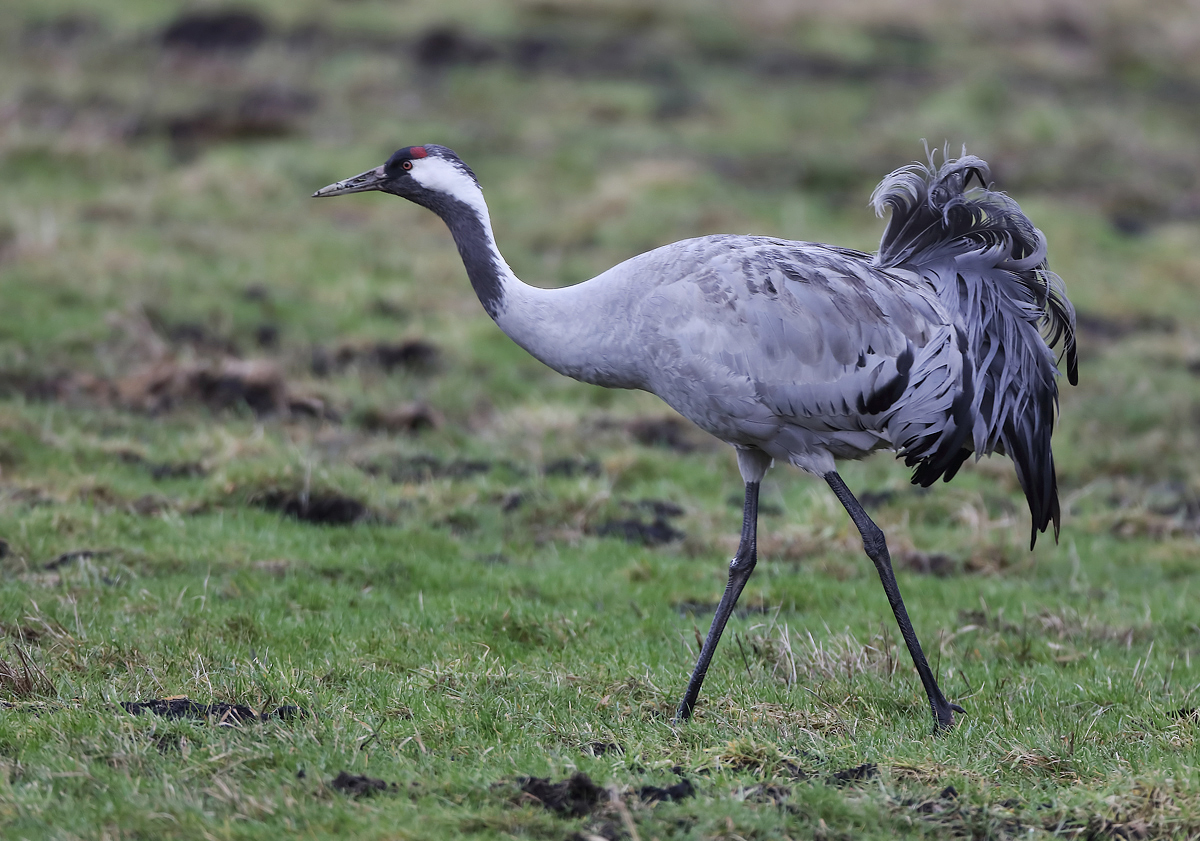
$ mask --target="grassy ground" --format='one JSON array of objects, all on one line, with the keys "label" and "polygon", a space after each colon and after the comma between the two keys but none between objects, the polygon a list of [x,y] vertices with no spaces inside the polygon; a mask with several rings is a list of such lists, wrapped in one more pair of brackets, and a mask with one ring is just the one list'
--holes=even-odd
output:
[{"label": "grassy ground", "polygon": [[[683,2],[259,3],[217,28],[156,3],[12,0],[0,17],[0,487],[0,833],[9,838],[531,838],[1196,837],[1200,835],[1199,708],[1200,424],[1200,150],[1200,27],[1168,4],[908,4],[902,19],[886,5],[740,3],[738,13]],[[953,733],[933,739],[922,692],[852,526],[826,489],[789,469],[765,484],[760,565],[718,654],[693,723],[670,721],[737,540],[741,493],[732,454],[681,423],[649,396],[583,387],[542,368],[497,332],[474,299],[440,221],[386,195],[312,203],[312,190],[375,165],[399,145],[444,142],[473,164],[487,190],[501,245],[519,275],[544,286],[576,282],[648,247],[704,232],[756,232],[870,248],[881,230],[864,205],[876,179],[922,153],[920,138],[981,154],[1044,231],[1081,318],[1082,385],[1065,393],[1056,444],[1065,514],[1062,540],[1026,551],[1027,513],[1008,462],[988,460],[924,495],[886,455],[842,471],[888,533],[912,615],[948,694],[970,711]]]}]

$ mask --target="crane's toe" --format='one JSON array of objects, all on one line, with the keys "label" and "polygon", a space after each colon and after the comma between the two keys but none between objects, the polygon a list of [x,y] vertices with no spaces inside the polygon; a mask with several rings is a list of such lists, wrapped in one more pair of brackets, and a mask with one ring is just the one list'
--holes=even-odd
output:
[{"label": "crane's toe", "polygon": [[944,700],[942,705],[938,705],[934,709],[935,725],[935,735],[947,732],[955,726],[955,721],[953,713],[957,712],[965,715],[966,711],[962,706]]}]

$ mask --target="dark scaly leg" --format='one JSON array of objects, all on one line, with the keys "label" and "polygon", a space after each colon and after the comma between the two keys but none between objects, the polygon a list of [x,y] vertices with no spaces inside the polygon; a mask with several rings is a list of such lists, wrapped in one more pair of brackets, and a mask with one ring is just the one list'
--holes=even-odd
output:
[{"label": "dark scaly leg", "polygon": [[691,716],[712,658],[726,624],[756,564],[756,537],[759,488],[759,481],[747,481],[745,487],[744,515],[741,537],[738,549],[730,564],[727,586],[716,610],[712,624],[705,640],[685,693],[676,713],[676,720],[687,720]]},{"label": "dark scaly leg", "polygon": [[883,533],[870,518],[836,471],[830,471],[823,477],[848,512],[862,536],[865,551],[876,567],[884,589],[901,632],[925,689],[935,721],[935,732],[954,726],[953,712],[966,713],[963,708],[946,700],[941,691],[929,666],[910,621],[895,578]]}]

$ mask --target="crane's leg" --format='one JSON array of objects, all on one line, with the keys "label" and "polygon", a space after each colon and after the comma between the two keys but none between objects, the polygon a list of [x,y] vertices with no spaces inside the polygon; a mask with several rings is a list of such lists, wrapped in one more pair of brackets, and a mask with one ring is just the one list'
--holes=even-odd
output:
[{"label": "crane's leg", "polygon": [[676,713],[676,720],[687,720],[691,715],[714,653],[726,624],[756,564],[756,536],[758,512],[759,481],[747,481],[745,487],[745,499],[742,532],[738,549],[730,564],[728,582],[715,613],[712,624],[705,640],[685,693]]},{"label": "crane's leg", "polygon": [[848,512],[862,536],[866,553],[874,563],[897,622],[926,692],[935,721],[935,730],[948,729],[954,725],[953,712],[966,713],[963,708],[946,700],[942,693],[930,668],[908,616],[893,571],[883,532],[870,518],[836,471],[830,471],[823,477]]}]

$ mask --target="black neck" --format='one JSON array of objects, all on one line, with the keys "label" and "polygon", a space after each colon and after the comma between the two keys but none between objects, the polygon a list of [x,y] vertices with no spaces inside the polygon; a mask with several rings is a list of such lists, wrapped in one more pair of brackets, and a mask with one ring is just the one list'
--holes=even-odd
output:
[{"label": "black neck", "polygon": [[482,219],[470,206],[457,200],[442,198],[432,209],[444,220],[452,234],[472,285],[486,312],[494,320],[502,308],[503,298],[502,258],[496,250]]}]

